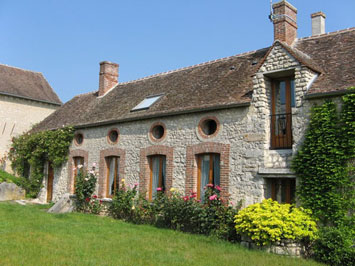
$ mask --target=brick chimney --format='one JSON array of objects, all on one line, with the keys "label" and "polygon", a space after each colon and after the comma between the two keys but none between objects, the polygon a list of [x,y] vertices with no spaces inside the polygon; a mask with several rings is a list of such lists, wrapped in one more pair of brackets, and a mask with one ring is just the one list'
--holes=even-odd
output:
[{"label": "brick chimney", "polygon": [[325,32],[325,19],[326,17],[324,13],[320,11],[320,12],[315,13],[311,14],[312,24],[312,36],[322,34],[326,33]]},{"label": "brick chimney", "polygon": [[100,62],[99,84],[99,91],[98,96],[102,96],[109,90],[118,84],[118,70],[119,66],[118,64],[106,61],[102,61],[104,62]]},{"label": "brick chimney", "polygon": [[285,42],[289,45],[291,45],[297,37],[297,9],[291,5],[291,4],[284,0],[281,1],[272,5],[273,11],[272,19],[274,26],[274,40],[279,40]]}]

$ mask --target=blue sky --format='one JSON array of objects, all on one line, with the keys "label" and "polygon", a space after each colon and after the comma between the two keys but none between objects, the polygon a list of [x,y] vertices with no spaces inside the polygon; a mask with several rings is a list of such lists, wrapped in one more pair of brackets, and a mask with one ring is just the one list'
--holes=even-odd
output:
[{"label": "blue sky", "polygon": [[[120,63],[119,82],[132,80],[146,76],[270,46],[273,41],[273,25],[268,19],[270,8],[270,0],[148,0],[111,0],[0,0],[0,23],[1,27],[0,48],[0,63],[40,72],[41,71],[64,103],[78,94],[97,90],[98,84],[99,62],[105,60]],[[311,23],[310,14],[322,10],[326,15],[326,33],[355,26],[355,0],[332,1],[328,0],[289,0],[298,10],[298,37],[305,37],[311,35]]]}]

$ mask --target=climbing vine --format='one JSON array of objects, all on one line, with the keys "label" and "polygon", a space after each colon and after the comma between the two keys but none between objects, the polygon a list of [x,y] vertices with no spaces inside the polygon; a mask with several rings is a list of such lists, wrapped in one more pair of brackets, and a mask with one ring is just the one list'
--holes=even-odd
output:
[{"label": "climbing vine", "polygon": [[353,169],[349,169],[349,161],[355,157],[355,87],[352,87],[343,98],[342,110],[340,114],[337,111],[335,102],[327,101],[323,105],[313,107],[309,126],[306,133],[304,142],[298,153],[293,160],[293,168],[300,180],[298,194],[304,207],[311,209],[314,214],[320,221],[324,225],[333,225],[337,226],[343,223],[348,218],[354,207],[354,188]]},{"label": "climbing vine", "polygon": [[27,195],[31,197],[36,197],[41,187],[44,174],[44,166],[46,161],[50,161],[54,167],[58,167],[67,160],[68,151],[74,135],[74,130],[71,126],[53,131],[46,131],[35,133],[26,133],[18,137],[13,138],[11,148],[9,154],[9,158],[12,163],[12,167],[17,174],[21,176],[25,175],[28,169],[30,169],[30,175],[28,179],[23,179],[23,183],[22,185],[26,190]]}]

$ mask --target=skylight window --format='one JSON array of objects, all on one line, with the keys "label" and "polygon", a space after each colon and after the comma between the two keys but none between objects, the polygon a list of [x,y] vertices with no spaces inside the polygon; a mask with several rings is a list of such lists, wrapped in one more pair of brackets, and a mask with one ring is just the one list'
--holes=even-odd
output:
[{"label": "skylight window", "polygon": [[148,109],[163,95],[157,95],[153,96],[149,96],[147,97],[131,110],[131,111],[135,111]]}]

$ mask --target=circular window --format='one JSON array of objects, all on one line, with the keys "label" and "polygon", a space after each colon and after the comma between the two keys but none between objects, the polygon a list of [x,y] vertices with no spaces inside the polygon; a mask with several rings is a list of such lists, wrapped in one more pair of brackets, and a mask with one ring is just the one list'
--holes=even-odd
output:
[{"label": "circular window", "polygon": [[166,135],[166,131],[165,126],[163,123],[157,122],[152,125],[150,131],[150,138],[154,141],[162,141],[164,139]]},{"label": "circular window", "polygon": [[84,137],[82,133],[76,133],[74,138],[76,146],[77,145],[81,145],[83,143]]},{"label": "circular window", "polygon": [[119,133],[118,129],[111,129],[108,133],[107,137],[108,141],[110,144],[114,144],[118,142],[119,134]]},{"label": "circular window", "polygon": [[219,127],[219,121],[214,117],[208,117],[201,119],[201,120],[199,124],[198,130],[201,136],[205,138],[209,138],[213,137],[218,133]]}]

